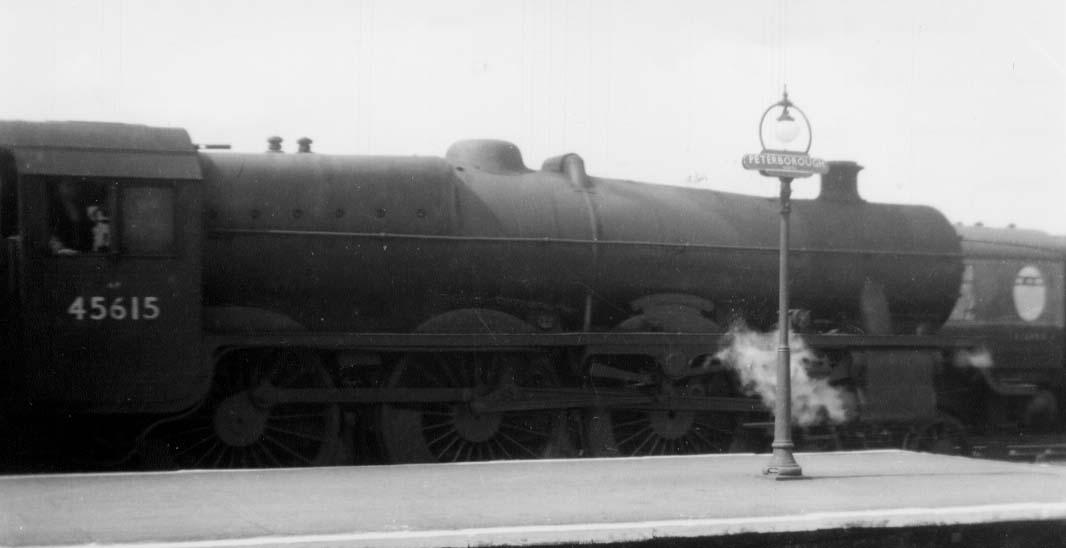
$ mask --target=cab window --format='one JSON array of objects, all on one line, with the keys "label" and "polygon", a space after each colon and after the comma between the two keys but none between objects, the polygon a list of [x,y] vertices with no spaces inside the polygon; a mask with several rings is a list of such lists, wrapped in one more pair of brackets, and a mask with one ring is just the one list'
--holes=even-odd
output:
[{"label": "cab window", "polygon": [[117,254],[145,256],[174,254],[174,238],[175,189],[172,184],[147,184],[76,178],[57,178],[49,183],[49,226],[48,249],[55,256],[70,255]]},{"label": "cab window", "polygon": [[53,255],[100,254],[111,252],[112,243],[112,230],[111,221],[113,185],[107,182],[82,180],[71,178],[61,178],[49,183],[50,210],[48,248]]},{"label": "cab window", "polygon": [[122,252],[135,255],[173,254],[174,240],[174,188],[170,186],[129,186],[122,189],[121,211],[123,220],[122,235]]}]

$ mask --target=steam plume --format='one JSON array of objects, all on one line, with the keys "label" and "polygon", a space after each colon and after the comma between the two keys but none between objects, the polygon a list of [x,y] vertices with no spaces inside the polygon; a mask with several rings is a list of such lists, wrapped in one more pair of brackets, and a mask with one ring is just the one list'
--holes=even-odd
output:
[{"label": "steam plume", "polygon": [[973,349],[961,349],[955,352],[953,359],[953,363],[955,367],[963,368],[970,367],[978,369],[989,369],[994,365],[994,361],[990,352],[984,347]]},{"label": "steam plume", "polygon": [[[789,340],[792,389],[792,420],[804,427],[828,421],[839,423],[846,421],[854,412],[852,398],[841,390],[830,385],[826,379],[811,378],[804,364],[818,361],[817,357],[806,345],[801,336],[790,332]],[[778,332],[760,333],[741,326],[733,326],[723,339],[723,347],[715,356],[723,363],[737,371],[744,391],[748,395],[758,395],[772,410],[775,404],[777,379],[776,374]]]}]

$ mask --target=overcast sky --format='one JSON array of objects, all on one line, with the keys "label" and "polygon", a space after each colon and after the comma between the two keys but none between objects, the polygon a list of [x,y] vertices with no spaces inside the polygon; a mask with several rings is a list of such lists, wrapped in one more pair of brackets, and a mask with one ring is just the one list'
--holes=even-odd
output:
[{"label": "overcast sky", "polygon": [[[516,142],[530,167],[564,151],[582,154],[590,174],[774,196],[777,183],[740,168],[742,154],[758,151],[757,123],[764,109],[779,98],[783,83],[814,125],[813,156],[861,162],[860,191],[869,200],[933,204],[954,221],[1000,226],[1010,223],[1066,235],[1066,41],[1066,15],[1063,1],[785,1],[551,0],[163,1],[0,1],[0,119],[97,120],[183,127],[200,143],[231,143],[236,150],[263,151],[267,135],[282,134],[291,150],[298,136],[312,136],[317,152],[362,154],[443,155],[451,141],[488,136]],[[797,183],[799,196],[816,194],[816,179]]]}]

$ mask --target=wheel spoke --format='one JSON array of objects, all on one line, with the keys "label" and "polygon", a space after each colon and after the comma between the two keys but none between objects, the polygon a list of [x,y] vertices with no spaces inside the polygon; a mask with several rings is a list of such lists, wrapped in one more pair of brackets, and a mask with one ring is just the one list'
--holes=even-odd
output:
[{"label": "wheel spoke", "polygon": [[641,424],[646,424],[650,421],[645,417],[635,419],[621,422],[612,422],[614,429],[622,429]]},{"label": "wheel spoke", "polygon": [[221,442],[212,440],[212,445],[208,449],[208,450],[201,454],[199,458],[194,462],[194,467],[200,467],[217,448],[220,452],[222,446]]},{"label": "wheel spoke", "polygon": [[254,466],[251,455],[251,446],[247,447],[231,448],[233,466],[244,468],[254,468]]},{"label": "wheel spoke", "polygon": [[506,433],[501,431],[498,434],[501,438],[505,439],[512,443],[516,447],[517,447],[535,459],[538,456],[525,444],[521,443]]},{"label": "wheel spoke", "polygon": [[428,440],[427,444],[431,446],[436,444],[442,441],[450,436],[454,436],[458,439],[458,435],[454,429],[448,429],[440,435],[432,440]]},{"label": "wheel spoke", "polygon": [[422,430],[424,432],[428,432],[436,430],[445,429],[449,429],[454,431],[454,421],[446,420],[448,421],[436,421],[429,424],[425,424],[426,421],[423,421]]},{"label": "wheel spoke", "polygon": [[267,459],[269,459],[276,466],[281,466],[282,464],[281,460],[276,456],[266,443],[261,441],[255,445],[260,449]]},{"label": "wheel spoke", "polygon": [[479,443],[475,442],[467,441],[466,455],[459,460],[465,462],[477,461],[479,453]]},{"label": "wheel spoke", "polygon": [[514,458],[509,451],[507,451],[503,444],[497,439],[492,439],[491,441],[495,446],[499,448],[499,451],[503,453],[504,457],[507,459],[512,459]]},{"label": "wheel spoke", "polygon": [[219,444],[219,450],[217,455],[211,463],[210,468],[218,468],[223,459],[228,453],[231,448],[227,445],[223,444]]},{"label": "wheel spoke", "polygon": [[174,457],[182,456],[203,445],[207,443],[215,442],[217,438],[213,436],[208,436],[201,439],[197,442],[191,445],[187,446],[183,449],[176,453],[175,453]]},{"label": "wheel spoke", "polygon": [[507,428],[511,430],[546,439],[551,437],[550,433],[543,432],[538,430],[507,422],[502,422],[500,425],[501,428]]},{"label": "wheel spoke", "polygon": [[636,455],[642,455],[641,451],[649,442],[654,440],[658,438],[658,435],[652,430],[637,447],[632,453]]},{"label": "wheel spoke", "polygon": [[265,427],[268,431],[280,433],[300,438],[323,443],[328,440],[329,436],[328,435],[318,436],[282,428],[268,425]]},{"label": "wheel spoke", "polygon": [[631,440],[635,439],[640,435],[646,432],[652,435],[652,429],[650,425],[637,430],[632,434],[624,439],[617,442],[619,446],[627,444]]},{"label": "wheel spoke", "polygon": [[461,444],[462,440],[458,434],[454,432],[449,432],[449,436],[451,440],[444,448],[436,452],[438,458],[443,456],[454,446],[458,443]]},{"label": "wheel spoke", "polygon": [[252,467],[258,468],[262,468],[264,466],[264,462],[259,454],[258,447],[258,443],[257,445],[253,445],[247,448],[247,455],[251,463]]},{"label": "wheel spoke", "polygon": [[287,445],[282,443],[278,440],[271,436],[264,434],[263,440],[269,442],[289,455],[303,462],[308,465],[312,465],[312,461],[305,456],[298,453]]},{"label": "wheel spoke", "polygon": [[[452,459],[452,462],[458,462],[460,459],[464,451],[467,451],[468,453],[472,453],[473,444],[464,440],[460,442],[460,447],[456,451]],[[464,460],[470,460],[468,458]]]}]

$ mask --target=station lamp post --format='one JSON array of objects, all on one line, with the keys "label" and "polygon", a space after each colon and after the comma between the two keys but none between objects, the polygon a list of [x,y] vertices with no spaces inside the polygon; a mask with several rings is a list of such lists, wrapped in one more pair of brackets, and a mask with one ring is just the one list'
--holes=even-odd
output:
[{"label": "station lamp post", "polygon": [[794,446],[791,435],[791,373],[790,369],[788,267],[790,198],[792,179],[807,177],[816,173],[826,174],[827,166],[823,160],[809,156],[812,135],[809,121],[804,113],[789,100],[786,87],[783,98],[766,109],[760,121],[759,134],[762,152],[744,155],[742,162],[744,169],[755,170],[765,176],[779,178],[780,186],[779,307],[778,314],[779,343],[777,351],[777,378],[775,398],[773,451],[771,461],[763,473],[779,479],[801,478],[802,470],[793,455]]}]

